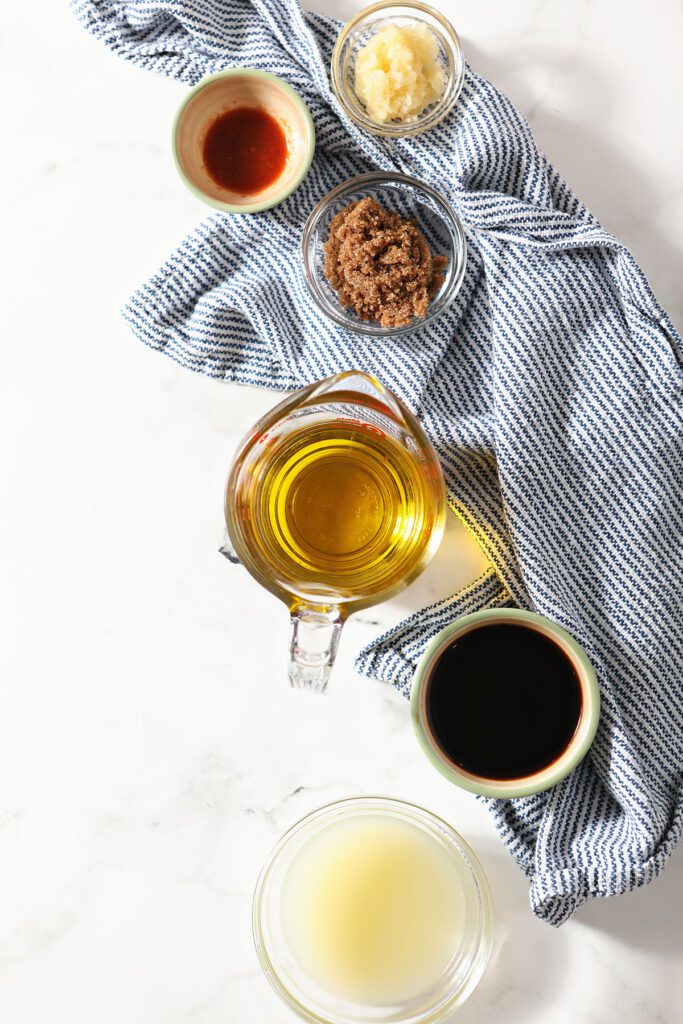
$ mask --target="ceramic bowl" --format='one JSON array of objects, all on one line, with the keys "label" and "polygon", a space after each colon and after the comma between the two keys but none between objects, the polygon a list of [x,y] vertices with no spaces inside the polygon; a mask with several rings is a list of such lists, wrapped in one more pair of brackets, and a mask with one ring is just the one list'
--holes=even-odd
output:
[{"label": "ceramic bowl", "polygon": [[[191,191],[207,204],[228,213],[257,213],[279,204],[299,186],[309,169],[315,148],[315,132],[310,112],[301,98],[287,82],[275,75],[260,70],[238,68],[225,70],[204,78],[186,95],[175,117],[172,136],[173,153],[180,176]],[[244,195],[227,190],[210,177],[203,160],[203,146],[207,131],[216,117],[233,107],[261,107],[277,120],[284,130],[289,154],[284,169],[276,181],[259,193]]]},{"label": "ceramic bowl", "polygon": [[[411,717],[416,735],[423,751],[437,770],[459,787],[479,795],[504,799],[531,795],[548,789],[567,776],[586,754],[595,736],[600,712],[600,696],[596,675],[585,651],[570,634],[556,623],[536,613],[512,608],[498,608],[480,611],[457,620],[434,637],[427,647],[416,669],[411,692]],[[452,761],[439,746],[429,727],[426,696],[431,675],[439,657],[462,635],[482,625],[510,623],[535,629],[555,642],[573,665],[579,680],[582,696],[581,716],[573,738],[565,750],[553,763],[526,777],[511,779],[494,779],[473,774]]]}]

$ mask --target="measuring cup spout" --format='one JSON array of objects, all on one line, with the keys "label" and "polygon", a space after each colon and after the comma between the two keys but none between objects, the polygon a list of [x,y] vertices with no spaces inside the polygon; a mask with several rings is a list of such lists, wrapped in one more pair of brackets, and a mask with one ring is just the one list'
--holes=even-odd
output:
[{"label": "measuring cup spout", "polygon": [[393,393],[382,384],[376,377],[359,370],[349,370],[341,373],[320,383],[312,389],[309,399],[313,398],[317,401],[324,398],[330,402],[336,393],[346,396],[354,393],[371,400],[371,405],[380,406],[400,420],[404,419],[403,412]]},{"label": "measuring cup spout", "polygon": [[335,607],[325,611],[307,605],[301,604],[291,612],[291,625],[289,679],[291,686],[321,694],[325,692],[337,652],[344,619],[339,609]]}]

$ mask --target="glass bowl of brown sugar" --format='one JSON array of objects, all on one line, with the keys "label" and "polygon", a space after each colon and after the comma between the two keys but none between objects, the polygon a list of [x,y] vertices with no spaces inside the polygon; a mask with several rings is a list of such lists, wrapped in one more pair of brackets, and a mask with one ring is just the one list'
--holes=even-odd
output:
[{"label": "glass bowl of brown sugar", "polygon": [[320,310],[334,322],[351,331],[373,337],[400,336],[431,324],[454,302],[462,284],[466,267],[467,249],[463,225],[452,208],[430,185],[399,173],[373,172],[349,179],[336,187],[314,207],[305,225],[301,245],[304,278],[310,294]]}]

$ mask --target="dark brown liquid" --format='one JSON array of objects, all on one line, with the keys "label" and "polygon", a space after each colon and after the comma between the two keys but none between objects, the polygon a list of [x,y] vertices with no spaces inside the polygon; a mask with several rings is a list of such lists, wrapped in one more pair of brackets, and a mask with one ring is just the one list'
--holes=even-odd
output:
[{"label": "dark brown liquid", "polygon": [[276,119],[260,108],[240,107],[228,111],[218,116],[208,129],[203,148],[203,155],[206,168],[216,183],[231,191],[246,195],[258,193],[273,183],[284,170],[288,153],[285,133]]},{"label": "dark brown liquid", "polygon": [[575,733],[581,714],[581,686],[573,665],[555,642],[529,626],[506,623],[480,626],[459,637],[439,658],[427,683],[426,705],[429,727],[437,743],[453,763],[476,775],[492,779],[513,779],[525,777],[552,764],[568,747]]}]

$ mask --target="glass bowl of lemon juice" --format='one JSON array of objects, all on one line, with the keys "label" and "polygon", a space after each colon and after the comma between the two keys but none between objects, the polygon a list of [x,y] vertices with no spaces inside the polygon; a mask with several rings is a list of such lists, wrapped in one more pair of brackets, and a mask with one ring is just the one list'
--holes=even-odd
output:
[{"label": "glass bowl of lemon juice", "polygon": [[474,854],[458,833],[442,820],[422,808],[392,799],[367,797],[336,801],[308,815],[286,833],[272,852],[260,876],[255,893],[253,915],[255,944],[261,965],[274,990],[304,1020],[318,1024],[434,1024],[445,1020],[471,994],[483,972],[491,950],[492,912],[488,883]]}]

